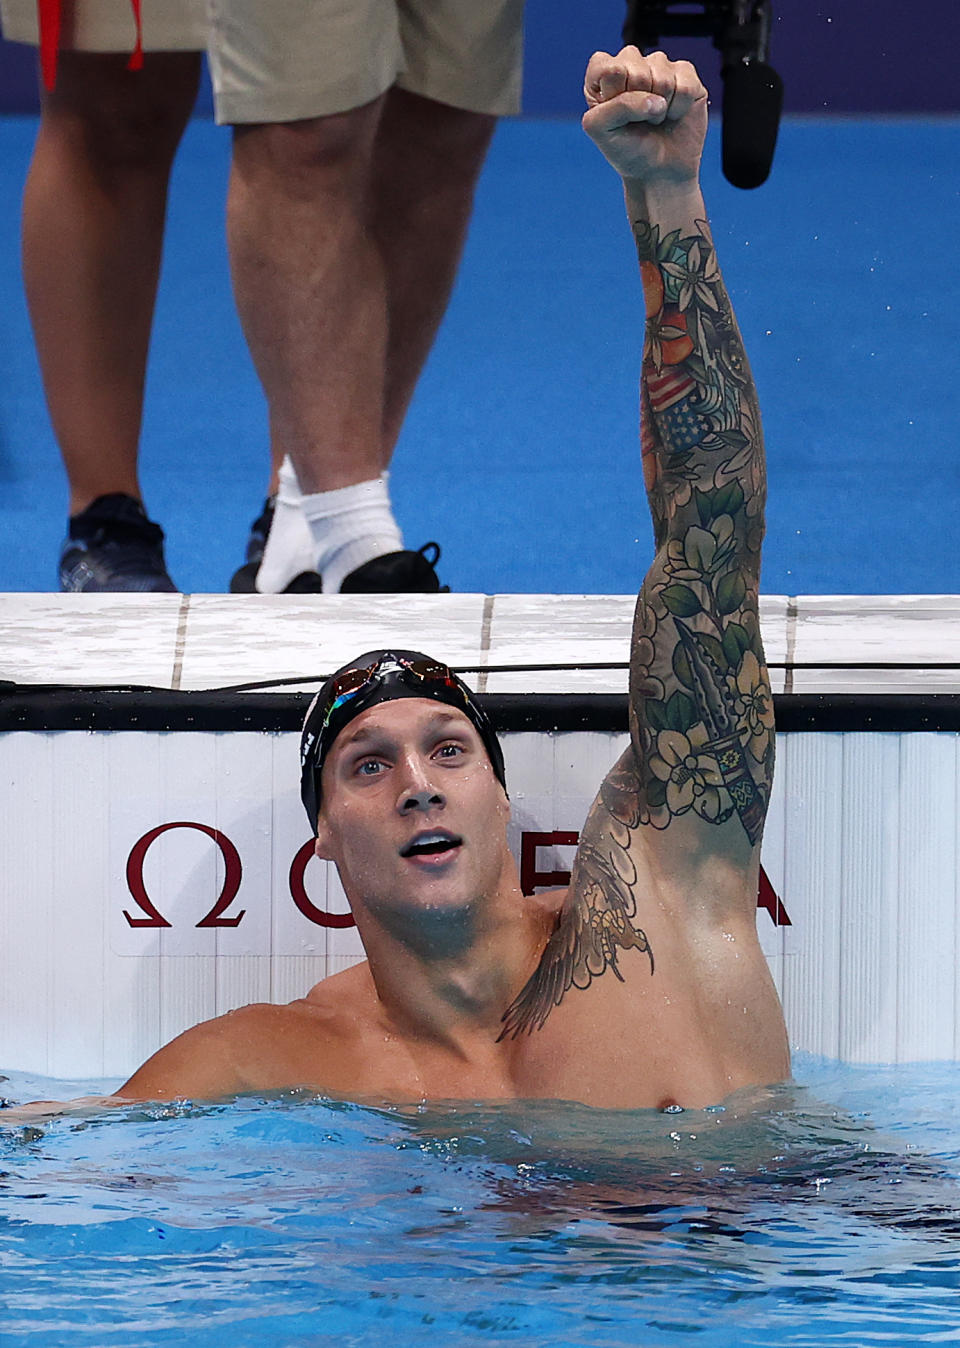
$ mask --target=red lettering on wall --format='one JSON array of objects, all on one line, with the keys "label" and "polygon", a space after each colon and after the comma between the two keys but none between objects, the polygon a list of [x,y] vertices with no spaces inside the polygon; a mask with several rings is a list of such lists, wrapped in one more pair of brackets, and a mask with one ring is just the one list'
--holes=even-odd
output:
[{"label": "red lettering on wall", "polygon": [[226,835],[207,825],[190,821],[174,821],[156,827],[141,837],[130,852],[126,869],[127,885],[132,897],[145,916],[140,918],[133,917],[125,909],[122,913],[131,927],[169,928],[172,924],[161,915],[146,892],[143,874],[144,859],[152,843],[165,832],[179,828],[195,829],[212,838],[220,850],[225,866],[224,882],[219,895],[208,913],[196,923],[197,928],[237,927],[246,913],[244,909],[230,918],[223,916],[238,892],[242,878],[242,863],[236,848]]},{"label": "red lettering on wall", "polygon": [[792,923],[781,901],[777,895],[762,865],[760,871],[757,907],[765,909],[769,914],[775,926],[791,926]]},{"label": "red lettering on wall", "polygon": [[299,848],[291,866],[289,876],[289,889],[295,905],[302,915],[315,924],[330,928],[347,928],[355,925],[355,919],[351,913],[334,913],[316,907],[307,896],[304,884],[304,877],[307,864],[314,855],[314,840],[312,839]]},{"label": "red lettering on wall", "polygon": [[[210,826],[192,821],[173,821],[155,827],[140,838],[129,854],[126,871],[128,889],[143,916],[137,917],[123,909],[123,915],[131,927],[152,928],[169,928],[172,924],[164,918],[147,894],[143,875],[144,859],[152,843],[165,832],[179,828],[195,829],[209,836],[219,848],[225,864],[225,877],[221,891],[209,912],[196,923],[197,928],[237,927],[245,915],[245,909],[230,917],[224,915],[237,895],[242,879],[242,863],[237,849],[226,835]],[[562,887],[569,883],[572,874],[566,870],[541,871],[537,869],[537,850],[544,847],[575,846],[579,843],[579,831],[555,830],[551,831],[524,831],[521,836],[520,861],[520,880],[523,894],[530,895],[539,887]],[[352,913],[337,913],[319,908],[307,896],[304,881],[306,868],[314,854],[314,842],[311,838],[298,850],[289,869],[289,890],[296,908],[309,921],[319,926],[342,929],[355,926]],[[773,924],[780,927],[792,926],[792,921],[761,866],[757,908],[767,911]]]},{"label": "red lettering on wall", "polygon": [[579,840],[579,832],[573,831],[529,832],[524,830],[521,837],[521,849],[520,870],[521,890],[524,895],[531,895],[537,887],[561,887],[569,884],[571,872],[567,871],[555,871],[541,872],[537,870],[536,852],[540,847],[557,846],[576,846]]}]

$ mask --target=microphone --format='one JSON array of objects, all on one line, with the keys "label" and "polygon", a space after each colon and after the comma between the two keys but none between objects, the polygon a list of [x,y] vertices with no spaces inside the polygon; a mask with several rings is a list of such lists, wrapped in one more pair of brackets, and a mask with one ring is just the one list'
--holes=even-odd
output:
[{"label": "microphone", "polygon": [[721,72],[724,84],[722,103],[722,166],[724,175],[732,185],[745,189],[753,189],[763,184],[771,171],[783,102],[783,83],[777,72],[764,61],[741,61],[725,65]]}]

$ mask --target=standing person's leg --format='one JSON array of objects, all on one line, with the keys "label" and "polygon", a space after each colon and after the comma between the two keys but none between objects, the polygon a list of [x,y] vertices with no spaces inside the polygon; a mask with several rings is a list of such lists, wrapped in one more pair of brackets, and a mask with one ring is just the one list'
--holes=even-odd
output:
[{"label": "standing person's leg", "polygon": [[[163,561],[161,531],[147,519],[141,504],[137,465],[146,365],[162,245],[168,180],[176,149],[196,98],[205,28],[202,0],[144,5],[144,69],[132,72],[126,68],[135,35],[129,5],[116,0],[78,0],[64,29],[55,90],[43,94],[40,125],[23,197],[23,272],[48,409],[69,479],[71,522],[61,564],[62,589],[174,590]],[[3,0],[5,34],[28,41],[36,41],[21,2]],[[184,50],[150,50],[159,44]]]},{"label": "standing person's leg", "polygon": [[[362,485],[355,501],[349,491],[320,504],[327,509],[321,562],[327,590],[339,589],[345,578],[381,556],[392,555],[385,578],[393,589],[407,579],[434,588],[429,563],[418,553],[405,553],[382,482],[418,378],[446,307],[464,242],[475,182],[494,126],[494,118],[442,105],[394,88],[386,96],[350,113],[290,124],[237,128],[228,220],[238,308],[253,358],[267,395],[275,455],[292,459],[304,494],[325,494]],[[282,484],[275,541],[287,533],[280,563],[268,553],[258,588],[282,588],[317,563],[308,532],[293,522],[284,530],[285,487],[294,487],[288,469]],[[289,529],[295,529],[296,548],[290,549]]]},{"label": "standing person's leg", "polygon": [[382,258],[386,278],[388,321],[381,442],[384,468],[389,463],[420,375],[448,304],[467,235],[476,184],[497,122],[494,116],[462,109],[395,87],[388,95],[377,138],[371,174],[371,228]]},{"label": "standing person's leg", "polygon": [[269,405],[272,440],[279,458],[289,454],[296,461],[303,491],[341,487],[377,475],[381,467],[381,406],[386,343],[386,284],[381,253],[366,224],[368,179],[382,98],[345,113],[284,123],[237,126],[228,210],[228,234],[238,311]]},{"label": "standing person's leg", "polygon": [[[325,589],[437,589],[433,567],[422,552],[406,552],[390,509],[384,474],[419,374],[447,303],[463,244],[474,188],[498,111],[515,110],[512,86],[505,107],[479,110],[445,101],[458,80],[418,51],[412,55],[385,30],[397,19],[392,0],[371,0],[370,9],[356,14],[356,30],[322,42],[301,8],[299,39],[263,60],[260,88],[241,87],[252,61],[237,61],[231,48],[242,38],[264,45],[264,13],[256,0],[215,0],[224,22],[213,26],[213,66],[219,118],[252,124],[237,130],[230,212],[230,234],[238,308],[269,403],[275,452],[291,459],[305,494],[311,534],[298,517],[296,479],[281,475],[280,501],[255,586],[277,591],[312,564],[323,572]],[[491,6],[511,32],[510,80],[518,86],[520,1],[502,0]],[[361,91],[373,97],[344,113],[328,106]],[[330,66],[314,60],[309,76],[299,59],[326,50],[339,57]],[[436,99],[429,88],[393,88],[398,71],[414,83],[442,86]],[[253,585],[249,567],[236,574],[235,589]],[[257,107],[268,109],[279,125],[254,121]],[[428,41],[416,32],[406,45]],[[395,35],[410,25],[404,14]],[[308,108],[321,115],[295,117]]]},{"label": "standing person's leg", "polygon": [[[281,590],[319,570],[326,572],[326,589],[338,589],[340,580],[329,573],[337,551],[342,576],[376,556],[403,548],[382,484],[353,492],[357,484],[378,482],[384,465],[381,431],[387,336],[386,278],[379,248],[367,225],[367,193],[375,138],[383,101],[382,96],[351,111],[284,123],[236,126],[228,213],[228,233],[238,313],[269,405],[272,453],[297,465],[300,487],[308,494],[348,489],[333,504],[355,506],[346,529],[328,531],[323,552],[301,518],[298,486],[290,467],[281,472],[279,497],[264,560],[255,579],[260,590]],[[357,509],[364,515],[363,532],[357,537]]]},{"label": "standing person's leg", "polygon": [[201,59],[198,53],[147,53],[142,71],[130,72],[122,54],[62,51],[56,90],[43,96],[41,121],[24,193],[22,269],[50,415],[70,482],[70,514],[81,512],[102,494],[122,492],[138,498],[137,456],[147,357],[163,240],[168,180],[175,153],[195,99]]}]

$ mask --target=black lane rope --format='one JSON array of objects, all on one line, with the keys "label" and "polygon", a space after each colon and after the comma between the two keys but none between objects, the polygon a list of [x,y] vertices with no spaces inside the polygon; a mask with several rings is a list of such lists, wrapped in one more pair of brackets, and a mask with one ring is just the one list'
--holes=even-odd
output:
[{"label": "black lane rope", "polygon": [[[851,662],[839,661],[789,662],[767,661],[767,669],[818,671],[907,671],[960,670],[960,662],[923,661],[918,662],[862,661]],[[173,689],[157,685],[132,684],[36,683],[0,679],[0,696],[15,693],[59,693],[79,690],[114,694],[120,693],[169,694]],[[579,662],[531,663],[500,665],[455,665],[458,673],[517,674],[521,673],[629,671],[629,661],[613,662]],[[325,682],[329,674],[310,674],[175,691],[219,694],[250,692]]]}]

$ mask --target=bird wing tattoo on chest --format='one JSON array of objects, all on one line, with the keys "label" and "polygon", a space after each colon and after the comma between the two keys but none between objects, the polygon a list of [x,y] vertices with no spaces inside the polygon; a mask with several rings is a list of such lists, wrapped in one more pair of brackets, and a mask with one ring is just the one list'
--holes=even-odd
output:
[{"label": "bird wing tattoo on chest", "polygon": [[503,1027],[499,1039],[513,1039],[542,1027],[553,1008],[558,1006],[570,988],[584,989],[609,969],[622,982],[618,961],[621,950],[637,950],[648,955],[651,974],[654,969],[654,955],[646,934],[636,922],[637,911],[635,893],[638,871],[630,853],[631,837],[642,821],[640,781],[632,762],[632,750],[628,750],[605,780],[585,824],[571,879],[572,902],[566,903],[557,926],[545,948],[538,967],[503,1016]]}]

